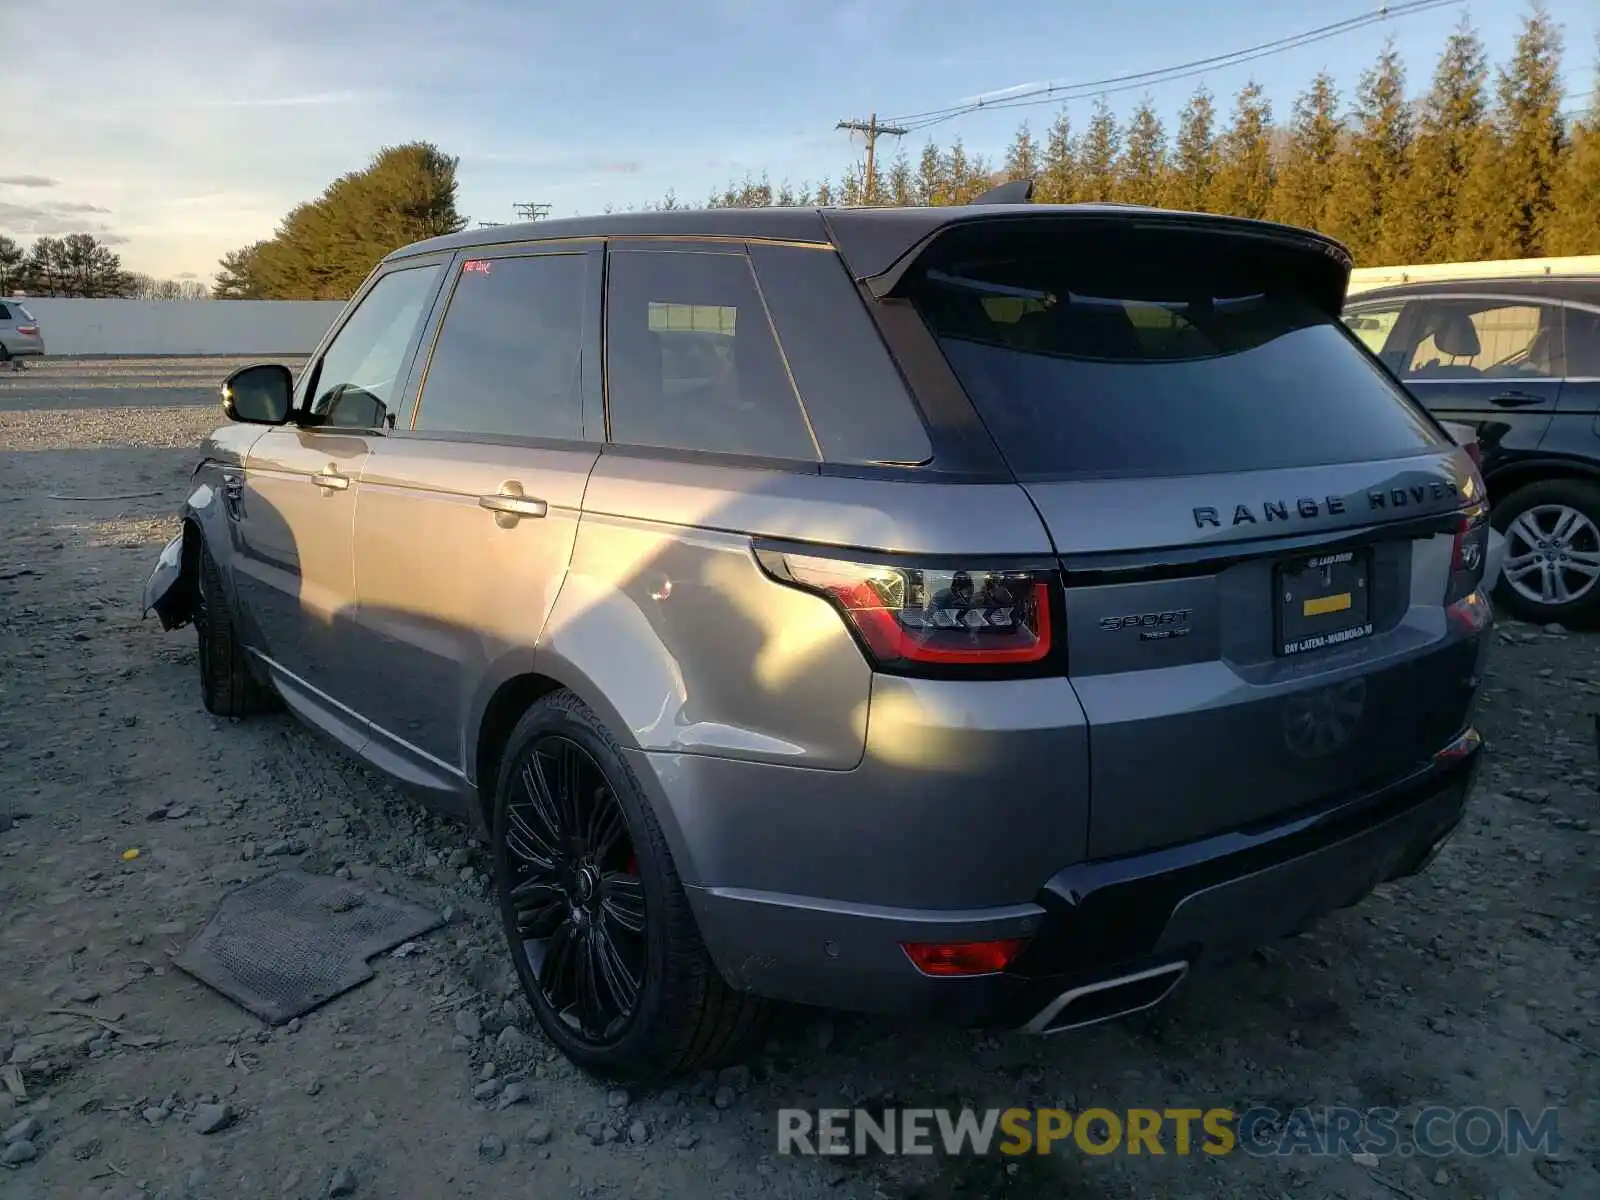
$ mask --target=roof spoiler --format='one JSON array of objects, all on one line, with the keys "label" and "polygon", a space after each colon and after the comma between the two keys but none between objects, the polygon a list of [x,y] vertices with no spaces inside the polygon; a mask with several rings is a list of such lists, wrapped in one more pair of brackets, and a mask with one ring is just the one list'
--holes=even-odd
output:
[{"label": "roof spoiler", "polygon": [[975,205],[1016,204],[1031,202],[1035,186],[1031,177],[1006,182],[991,188],[968,202]]}]

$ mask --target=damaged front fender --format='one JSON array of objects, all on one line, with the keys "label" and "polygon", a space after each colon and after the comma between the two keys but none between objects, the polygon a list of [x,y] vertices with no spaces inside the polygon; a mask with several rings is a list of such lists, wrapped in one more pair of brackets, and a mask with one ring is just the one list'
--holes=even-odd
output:
[{"label": "damaged front fender", "polygon": [[185,544],[190,534],[186,530],[170,541],[161,553],[144,589],[142,614],[147,617],[154,610],[164,630],[180,628],[192,619],[195,600],[195,582],[191,555],[187,554]]}]

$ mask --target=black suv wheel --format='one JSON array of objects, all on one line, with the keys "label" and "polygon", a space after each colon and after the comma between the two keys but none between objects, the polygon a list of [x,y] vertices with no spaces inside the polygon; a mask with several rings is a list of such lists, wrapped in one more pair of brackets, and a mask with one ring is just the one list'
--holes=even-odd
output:
[{"label": "black suv wheel", "polygon": [[494,872],[504,927],[523,988],[546,1035],[579,1066],[606,1078],[645,1081],[735,1059],[759,1032],[766,1003],[735,992],[723,981],[704,948],[662,832],[610,733],[572,693],[562,691],[545,697],[526,713],[510,737],[497,780],[493,829]]}]

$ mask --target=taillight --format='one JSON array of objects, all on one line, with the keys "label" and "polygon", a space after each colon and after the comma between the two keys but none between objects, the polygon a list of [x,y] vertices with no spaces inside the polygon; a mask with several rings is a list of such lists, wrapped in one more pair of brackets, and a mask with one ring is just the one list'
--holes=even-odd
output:
[{"label": "taillight", "polygon": [[38,326],[34,325],[28,326],[17,326],[17,333],[27,336],[37,336],[39,332]]},{"label": "taillight", "polygon": [[1483,578],[1487,560],[1489,526],[1486,507],[1480,505],[1462,517],[1455,533],[1452,548],[1450,580],[1445,601],[1448,607],[1466,598],[1477,590]]},{"label": "taillight", "polygon": [[756,554],[764,569],[777,580],[823,595],[840,612],[875,666],[888,672],[913,673],[968,668],[1030,668],[1042,663],[1051,652],[1051,570],[987,566],[970,568],[919,566],[760,548]]}]

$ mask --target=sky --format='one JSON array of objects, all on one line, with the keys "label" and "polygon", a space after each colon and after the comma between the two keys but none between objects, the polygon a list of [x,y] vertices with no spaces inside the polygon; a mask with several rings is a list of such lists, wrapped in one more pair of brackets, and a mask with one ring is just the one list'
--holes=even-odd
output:
[{"label": "sky", "polygon": [[[459,209],[474,221],[512,221],[516,202],[549,203],[556,217],[652,203],[671,191],[693,203],[750,173],[798,183],[838,177],[861,153],[860,141],[834,128],[839,119],[918,113],[1028,85],[1107,79],[1233,51],[1375,10],[1378,0],[966,0],[175,0],[0,0],[0,46],[6,46],[0,132],[0,230],[25,243],[42,234],[88,231],[114,244],[126,268],[165,277],[210,279],[223,252],[270,235],[282,215],[387,144],[428,139],[459,159]],[[1223,108],[1250,77],[1261,83],[1280,118],[1315,72],[1328,69],[1346,95],[1392,36],[1414,92],[1424,91],[1445,38],[1464,13],[1475,23],[1496,65],[1508,58],[1525,5],[1518,0],[1476,0],[1395,19],[1239,66],[1106,97],[1122,115],[1147,96],[1170,125],[1196,84],[1207,84]],[[998,158],[1023,118],[1039,133],[1058,110],[1054,104],[967,116],[900,140],[914,160],[928,135]],[[1563,78],[1575,110],[1591,102],[1600,0],[1545,0],[1566,38]],[[1088,97],[1068,105],[1080,129],[1094,101]]]}]

